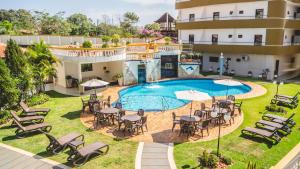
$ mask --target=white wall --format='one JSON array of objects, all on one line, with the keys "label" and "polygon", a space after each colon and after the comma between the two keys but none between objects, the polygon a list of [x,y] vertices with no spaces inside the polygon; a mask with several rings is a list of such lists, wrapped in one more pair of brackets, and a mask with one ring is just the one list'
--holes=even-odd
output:
[{"label": "white wall", "polygon": [[[274,57],[271,55],[244,55],[228,54],[224,54],[225,59],[226,58],[231,58],[231,60],[229,63],[229,71],[231,70],[235,70],[236,75],[246,76],[248,75],[248,71],[252,71],[254,77],[257,77],[262,73],[263,69],[269,68],[268,69],[270,70],[269,77],[270,78],[274,77],[272,75],[274,71],[275,63]],[[205,71],[209,71],[210,67],[212,67],[214,72],[217,72],[217,68],[219,67],[219,63],[211,62],[209,62],[209,57],[212,56],[219,57],[219,55],[217,54],[211,54],[205,53],[203,59],[203,70]],[[244,56],[248,56],[250,60],[246,61],[243,61],[242,58]],[[237,62],[238,57],[242,61],[238,62]]]},{"label": "white wall", "polygon": [[[254,19],[255,15],[256,9],[264,9],[264,16],[267,16],[268,10],[268,1],[255,1],[257,2],[236,3],[225,4],[221,4],[205,6],[191,8],[181,9],[179,11],[179,21],[181,20],[185,22],[189,21],[189,14],[195,14],[195,20],[212,20],[213,14],[215,12],[220,12],[220,19],[224,20],[241,19]],[[244,14],[239,14],[239,11],[244,11]],[[234,11],[232,15],[230,15],[230,11]]]},{"label": "white wall", "polygon": [[[181,39],[183,43],[188,43],[189,37],[190,34],[194,34],[195,45],[196,44],[212,44],[211,39],[212,41],[212,35],[214,34],[218,34],[219,43],[217,44],[225,44],[246,45],[253,45],[254,43],[254,35],[262,35],[263,37],[263,41],[262,45],[264,45],[266,40],[266,29],[260,28],[256,28],[254,29],[202,29],[184,30],[180,30],[179,37],[180,41]],[[243,35],[243,37],[238,39],[238,35]],[[232,38],[227,37],[231,34],[232,36],[233,34]]]}]

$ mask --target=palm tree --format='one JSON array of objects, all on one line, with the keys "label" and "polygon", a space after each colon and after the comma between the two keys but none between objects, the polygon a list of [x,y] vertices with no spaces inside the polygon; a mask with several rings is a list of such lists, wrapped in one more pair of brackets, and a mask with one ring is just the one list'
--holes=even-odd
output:
[{"label": "palm tree", "polygon": [[48,47],[49,46],[43,42],[45,41],[40,41],[39,43],[35,43],[31,46],[28,49],[27,54],[29,55],[29,59],[32,65],[32,70],[35,81],[36,86],[39,90],[38,91],[40,92],[45,90],[45,84],[46,80],[50,77],[56,77],[56,75],[57,71],[55,67],[59,62],[58,58],[52,54]]}]

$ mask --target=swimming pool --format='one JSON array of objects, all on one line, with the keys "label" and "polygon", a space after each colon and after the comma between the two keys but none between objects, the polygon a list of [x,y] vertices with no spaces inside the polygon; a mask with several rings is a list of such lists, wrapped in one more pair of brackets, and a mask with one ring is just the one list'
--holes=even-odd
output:
[{"label": "swimming pool", "polygon": [[162,111],[167,110],[176,109],[183,106],[190,102],[183,100],[177,100],[175,93],[176,91],[191,90],[195,90],[207,93],[211,96],[225,96],[226,94],[231,95],[235,95],[247,93],[252,89],[248,85],[235,86],[228,86],[217,84],[215,84],[213,80],[209,79],[189,79],[187,80],[175,80],[165,81],[154,83],[148,83],[135,86],[124,89],[119,92],[120,99],[118,100],[123,104],[123,109],[131,111],[136,111],[139,109],[143,109],[146,111]]}]

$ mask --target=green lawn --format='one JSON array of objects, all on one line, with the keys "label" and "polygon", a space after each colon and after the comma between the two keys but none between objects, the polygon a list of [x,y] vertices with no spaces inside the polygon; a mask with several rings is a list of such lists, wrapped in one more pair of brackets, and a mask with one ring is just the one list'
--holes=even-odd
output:
[{"label": "green lawn", "polygon": [[[241,137],[241,130],[247,126],[254,126],[256,121],[261,119],[262,114],[258,112],[263,111],[266,105],[269,104],[271,99],[276,92],[276,85],[269,83],[256,82],[264,86],[269,91],[266,95],[256,98],[244,100],[243,106],[244,116],[244,121],[241,127],[232,133],[221,138],[221,153],[232,158],[233,160],[233,165],[229,168],[234,168],[238,169],[242,168],[246,168],[249,161],[256,162],[259,167],[257,168],[269,168],[279,162],[293,147],[299,143],[300,139],[299,125],[300,121],[299,114],[300,106],[296,109],[292,110],[288,109],[289,113],[284,116],[289,116],[293,112],[297,112],[294,118],[297,124],[293,129],[292,133],[286,137],[283,138],[279,144],[272,146],[263,140],[259,139],[251,140]],[[174,150],[177,168],[194,168],[198,166],[197,159],[198,155],[202,153],[205,150],[216,150],[217,142],[215,139],[214,141],[194,143],[176,144]],[[292,84],[287,84],[280,87],[279,92],[282,94],[293,95],[300,90],[300,85]]]},{"label": "green lawn", "polygon": [[[79,97],[71,97],[59,94],[54,92],[49,93],[51,100],[39,107],[47,107],[51,108],[51,112],[47,115],[45,121],[49,123],[53,126],[51,133],[55,136],[61,136],[68,133],[73,132],[78,132],[84,134],[86,143],[91,143],[96,141],[100,141],[110,145],[110,149],[107,155],[101,156],[86,163],[82,168],[97,168],[114,169],[119,168],[126,169],[130,169],[134,168],[134,163],[137,146],[137,143],[128,141],[116,141],[112,138],[95,132],[87,128],[81,123],[79,118],[81,107],[81,101]],[[56,155],[52,155],[45,152],[45,149],[48,143],[48,140],[45,135],[41,134],[21,139],[16,139],[14,135],[15,129],[7,126],[3,126],[0,130],[0,139],[3,143],[17,147],[28,151],[51,159],[62,163],[66,163],[67,156],[66,152]]]},{"label": "green lawn", "polygon": [[[221,139],[221,153],[232,158],[234,163],[230,168],[246,168],[248,161],[256,162],[261,168],[268,168],[274,165],[285,155],[299,142],[300,138],[299,126],[300,122],[299,114],[296,114],[295,119],[297,125],[293,128],[293,132],[282,140],[278,145],[271,146],[261,140],[259,142],[246,139],[240,136],[241,129],[247,126],[254,126],[254,123],[260,119],[262,115],[259,112],[264,110],[264,108],[270,101],[276,90],[276,86],[270,83],[256,82],[268,89],[268,93],[264,96],[252,99],[244,100],[243,110],[245,120],[241,127],[229,135],[225,136]],[[96,141],[101,141],[110,145],[110,150],[108,154],[92,160],[81,168],[97,168],[114,169],[118,168],[127,169],[133,169],[135,156],[138,143],[127,141],[117,141],[110,137],[94,132],[86,127],[81,123],[79,118],[81,106],[81,102],[79,97],[71,97],[52,92],[48,93],[51,98],[48,102],[38,107],[48,107],[52,109],[50,113],[46,118],[46,122],[50,123],[53,127],[52,134],[56,136],[60,136],[75,131],[84,134],[86,142],[89,143]],[[67,156],[66,152],[56,155],[52,155],[44,152],[49,140],[42,134],[32,136],[22,139],[16,139],[14,135],[15,129],[7,126],[0,127],[0,138],[1,142],[29,151],[62,163],[66,163]],[[195,143],[185,143],[176,145],[174,150],[176,163],[178,168],[193,168],[197,166],[197,157],[204,149],[215,150],[217,143],[216,139],[214,141]],[[291,95],[300,90],[300,85],[292,84],[287,84],[280,87],[280,93]],[[286,116],[290,115],[292,111],[299,112],[300,108],[288,112]]]}]

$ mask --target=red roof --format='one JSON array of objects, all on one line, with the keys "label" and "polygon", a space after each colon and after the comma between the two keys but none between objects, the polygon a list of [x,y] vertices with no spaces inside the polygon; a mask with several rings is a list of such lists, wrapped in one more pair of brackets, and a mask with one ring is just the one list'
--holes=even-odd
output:
[{"label": "red roof", "polygon": [[4,54],[6,47],[6,45],[1,43],[0,44],[0,58],[4,58],[5,56],[5,52]]}]

